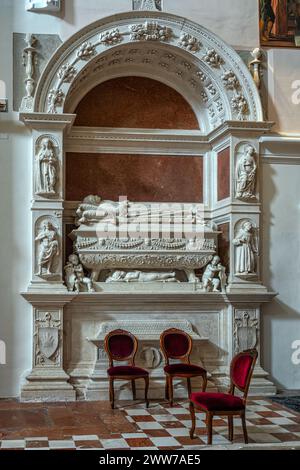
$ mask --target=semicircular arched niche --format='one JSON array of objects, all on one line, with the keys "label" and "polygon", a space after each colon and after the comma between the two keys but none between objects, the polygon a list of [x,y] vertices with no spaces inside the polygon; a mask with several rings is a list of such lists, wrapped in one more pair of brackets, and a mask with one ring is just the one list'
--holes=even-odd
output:
[{"label": "semicircular arched niche", "polygon": [[199,129],[199,124],[195,113],[187,101],[174,89],[156,80],[144,77],[132,76],[125,76],[111,79],[101,83],[88,92],[79,103],[74,111],[76,115],[75,126],[103,127],[118,128],[171,129],[182,129],[195,130]]},{"label": "semicircular arched niche", "polygon": [[171,87],[183,96],[193,108],[203,132],[209,132],[227,120],[263,121],[263,114],[259,94],[249,71],[237,53],[213,33],[192,21],[162,12],[145,12],[137,11],[112,16],[93,23],[75,34],[59,48],[47,65],[37,87],[33,111],[45,113],[59,113],[74,112],[78,103],[87,92],[103,81],[122,76],[140,76],[158,80]]}]

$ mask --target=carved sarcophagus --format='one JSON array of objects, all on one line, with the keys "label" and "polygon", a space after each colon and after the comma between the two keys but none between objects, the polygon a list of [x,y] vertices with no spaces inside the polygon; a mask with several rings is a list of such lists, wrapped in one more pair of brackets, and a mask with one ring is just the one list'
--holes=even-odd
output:
[{"label": "carved sarcophagus", "polygon": [[[93,282],[152,282],[156,281],[167,282],[199,282],[199,278],[195,275],[195,271],[208,265],[216,255],[218,232],[213,224],[206,222],[202,216],[202,204],[145,204],[130,202],[126,199],[119,202],[103,201],[97,196],[88,196],[79,206],[77,210],[77,228],[72,231],[70,235],[74,244],[74,250],[85,269],[91,272],[91,278]],[[220,272],[219,258],[216,264]]]}]

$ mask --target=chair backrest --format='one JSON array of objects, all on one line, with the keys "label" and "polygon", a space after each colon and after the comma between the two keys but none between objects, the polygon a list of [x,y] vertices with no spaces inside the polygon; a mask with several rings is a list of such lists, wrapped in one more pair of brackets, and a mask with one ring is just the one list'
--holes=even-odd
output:
[{"label": "chair backrest", "polygon": [[138,340],[134,335],[129,332],[124,330],[119,329],[110,332],[106,336],[104,342],[105,349],[108,355],[109,359],[110,366],[112,366],[114,360],[120,362],[124,361],[128,361],[133,366],[135,357],[138,347]]},{"label": "chair backrest", "polygon": [[163,353],[167,364],[169,364],[169,359],[178,359],[184,362],[189,363],[189,359],[192,348],[192,339],[189,334],[179,329],[174,328],[170,328],[162,333],[160,337],[160,343],[161,349]]},{"label": "chair backrest", "polygon": [[230,368],[231,388],[231,393],[234,393],[234,389],[235,387],[239,390],[244,393],[244,399],[246,400],[248,394],[250,383],[258,355],[257,349],[250,349],[237,354],[232,360]]}]

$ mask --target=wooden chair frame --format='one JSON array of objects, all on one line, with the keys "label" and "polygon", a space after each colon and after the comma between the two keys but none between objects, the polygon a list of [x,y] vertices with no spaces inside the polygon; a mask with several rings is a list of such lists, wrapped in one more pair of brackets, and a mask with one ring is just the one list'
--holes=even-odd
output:
[{"label": "wooden chair frame", "polygon": [[[234,395],[235,387],[244,394],[242,398],[245,408],[241,410],[228,411],[208,411],[198,405],[195,405],[191,400],[189,405],[192,422],[192,426],[190,432],[190,438],[193,439],[196,425],[195,408],[200,410],[206,413],[206,419],[208,439],[208,445],[212,445],[212,434],[213,416],[228,416],[228,438],[232,443],[234,435],[233,416],[241,416],[244,439],[245,443],[248,444],[248,436],[246,424],[246,405],[250,384],[254,370],[258,355],[257,349],[252,349],[241,352],[232,359],[230,369],[230,376],[231,382],[228,394]],[[243,355],[250,355],[252,358],[252,363],[248,375],[246,384],[244,388],[241,387],[233,381],[233,370],[235,363],[235,361]]]},{"label": "wooden chair frame", "polygon": [[[125,330],[120,329],[112,331],[106,335],[104,342],[104,347],[109,359],[109,367],[114,367],[114,361],[123,362],[128,361],[130,366],[135,366],[135,357],[137,352],[138,346],[138,341],[136,337],[131,333]],[[145,399],[147,409],[149,404],[148,396],[149,384],[149,373],[137,376],[133,375],[117,375],[109,376],[109,393],[111,408],[114,409],[115,402],[114,389],[114,381],[117,380],[131,381],[132,391],[134,401],[136,398],[136,391],[135,380],[144,379],[145,383]],[[114,336],[119,336],[122,335],[127,336],[132,339],[133,343],[133,349],[130,355],[126,357],[119,356],[112,353],[109,346],[109,340]]]},{"label": "wooden chair frame", "polygon": [[[160,346],[164,356],[166,365],[167,367],[169,364],[169,359],[177,359],[183,361],[181,363],[190,364],[190,357],[192,350],[193,344],[191,336],[187,333],[179,329],[174,328],[170,328],[162,333],[160,337]],[[202,373],[196,372],[174,373],[169,373],[165,372],[166,376],[165,395],[166,400],[168,400],[171,407],[173,406],[173,377],[186,378],[187,380],[188,396],[190,397],[192,391],[191,382],[191,378],[201,376],[203,381],[202,391],[205,392],[207,385],[207,374],[204,369]],[[167,351],[165,347],[165,337],[170,334],[178,334],[186,337],[188,341],[188,348],[187,353],[181,356],[176,355],[170,355]]]}]

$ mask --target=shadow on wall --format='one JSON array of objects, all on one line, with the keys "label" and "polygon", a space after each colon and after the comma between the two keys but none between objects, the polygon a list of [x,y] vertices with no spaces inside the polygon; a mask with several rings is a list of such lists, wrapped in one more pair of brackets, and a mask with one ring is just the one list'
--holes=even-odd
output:
[{"label": "shadow on wall", "polygon": [[31,367],[31,317],[30,307],[21,296],[20,292],[26,289],[30,278],[30,195],[28,190],[30,186],[30,170],[31,166],[30,139],[24,146],[24,140],[28,134],[23,125],[9,120],[10,114],[0,115],[1,134],[0,139],[0,188],[1,214],[0,245],[3,249],[1,253],[1,264],[4,268],[1,273],[0,286],[0,339],[6,343],[6,365],[1,365],[0,397],[17,396],[19,392],[20,383],[23,372]]},{"label": "shadow on wall", "polygon": [[[271,165],[265,163],[262,168],[261,191],[263,206],[263,227],[261,251],[262,255],[262,271],[263,283],[272,291],[278,292],[278,296],[269,304],[262,305],[261,330],[262,366],[270,373],[270,377],[279,390],[300,388],[300,367],[292,364],[292,357],[293,352],[292,345],[293,341],[300,338],[300,312],[290,305],[295,304],[295,297],[297,293],[293,288],[296,284],[298,268],[292,243],[296,243],[297,239],[292,229],[293,220],[296,225],[292,206],[288,211],[288,205],[290,201],[290,190],[284,180],[289,170],[280,165],[275,168]],[[276,185],[279,177],[282,184],[280,188]],[[297,212],[297,203],[293,208]],[[285,223],[287,218],[289,224]],[[286,207],[286,211],[281,210]]]}]

